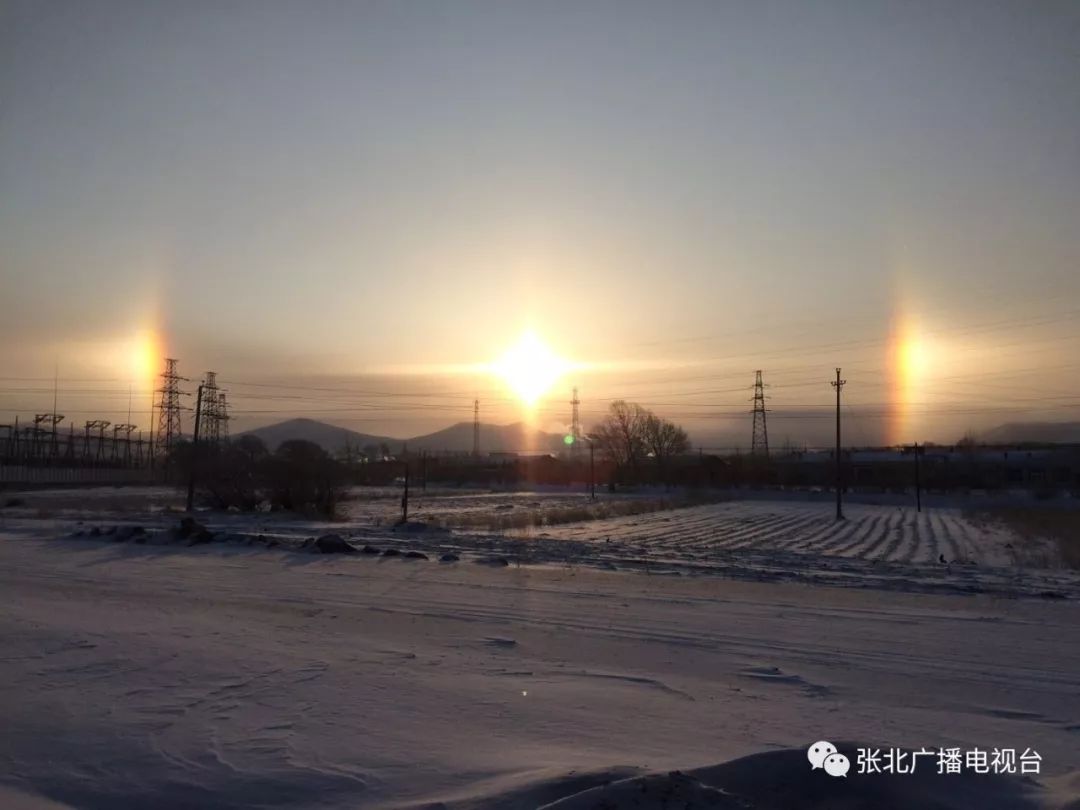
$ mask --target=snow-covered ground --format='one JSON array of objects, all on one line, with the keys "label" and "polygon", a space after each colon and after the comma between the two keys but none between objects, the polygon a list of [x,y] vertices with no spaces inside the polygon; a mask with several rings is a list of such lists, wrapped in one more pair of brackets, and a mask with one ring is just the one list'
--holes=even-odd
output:
[{"label": "snow-covered ground", "polygon": [[[33,807],[37,796],[75,807],[363,807],[534,808],[559,801],[558,807],[813,807],[1022,807],[1080,796],[1080,591],[1074,573],[1010,566],[1004,529],[984,534],[958,510],[900,511],[894,506],[848,506],[849,520],[837,527],[818,504],[738,502],[537,529],[526,538],[434,531],[394,532],[382,521],[323,524],[278,516],[200,515],[201,520],[233,541],[192,547],[166,542],[174,492],[109,490],[21,496],[23,504],[0,510],[0,635],[5,641],[0,663],[0,805]],[[1032,748],[1043,757],[1038,780],[857,776],[837,780],[810,769],[801,749],[820,738],[886,747]],[[330,529],[373,549],[423,549],[430,560],[368,554],[317,555],[247,544],[259,534],[292,542]],[[71,533],[134,523],[150,529],[143,544]],[[449,550],[460,562],[437,561]]]}]

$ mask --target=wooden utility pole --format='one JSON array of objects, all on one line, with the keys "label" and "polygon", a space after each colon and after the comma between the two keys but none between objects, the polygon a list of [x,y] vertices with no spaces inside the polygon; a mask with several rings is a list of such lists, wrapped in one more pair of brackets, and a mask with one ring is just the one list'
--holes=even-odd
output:
[{"label": "wooden utility pole", "polygon": [[148,466],[152,471],[154,468],[154,443],[153,443],[155,423],[154,393],[152,389],[151,394],[150,422],[150,426],[148,438]]},{"label": "wooden utility pole", "polygon": [[190,514],[193,510],[194,492],[195,486],[196,468],[199,461],[199,455],[198,451],[200,427],[201,407],[203,395],[203,385],[199,385],[197,395],[197,400],[190,465],[187,499],[187,510]]},{"label": "wooden utility pole", "polygon": [[914,462],[915,484],[917,507],[917,511],[921,513],[921,491],[920,468],[920,463],[919,459],[920,453],[920,448],[917,442],[914,445]]},{"label": "wooden utility pole", "polygon": [[836,512],[836,521],[844,520],[842,510],[842,487],[841,464],[841,390],[846,381],[841,379],[841,367],[836,367],[836,380],[830,384],[836,389],[836,433],[835,466]]},{"label": "wooden utility pole", "polygon": [[426,492],[427,478],[427,451],[423,449],[421,458],[422,464],[422,491]]},{"label": "wooden utility pole", "polygon": [[595,486],[595,448],[594,443],[591,439],[589,444],[590,450],[590,497],[594,502],[596,499]]},{"label": "wooden utility pole", "polygon": [[401,523],[404,524],[407,522],[408,512],[410,471],[408,462],[406,461],[404,480],[404,491],[402,499],[402,516]]}]

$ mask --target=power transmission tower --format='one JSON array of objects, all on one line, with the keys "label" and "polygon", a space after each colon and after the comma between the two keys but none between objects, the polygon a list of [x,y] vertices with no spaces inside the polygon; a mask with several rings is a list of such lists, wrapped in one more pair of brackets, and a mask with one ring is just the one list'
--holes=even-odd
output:
[{"label": "power transmission tower", "polygon": [[219,391],[217,412],[218,422],[218,435],[219,441],[227,443],[229,439],[229,432],[228,423],[230,419],[228,412],[228,406],[225,391]]},{"label": "power transmission tower", "polygon": [[762,454],[767,457],[769,452],[764,387],[761,370],[756,370],[755,391],[753,399],[753,421],[751,451],[752,455]]},{"label": "power transmission tower", "polygon": [[473,440],[473,456],[477,458],[480,456],[480,433],[479,410],[479,400],[475,398],[474,403]]},{"label": "power transmission tower", "polygon": [[189,381],[177,373],[177,359],[166,358],[166,368],[161,376],[164,382],[161,389],[156,392],[160,394],[156,444],[156,451],[168,460],[175,443],[181,439],[182,435],[181,413],[184,408],[181,404],[181,397],[188,395],[179,389],[180,383]]},{"label": "power transmission tower", "polygon": [[220,409],[219,390],[216,380],[216,372],[207,370],[202,386],[203,392],[201,402],[200,442],[213,446],[219,444],[221,423],[219,409]]},{"label": "power transmission tower", "polygon": [[195,413],[195,418],[191,449],[192,453],[190,463],[186,508],[188,513],[193,512],[193,505],[196,475],[196,471],[200,464],[200,419],[203,409],[204,385],[198,385]]},{"label": "power transmission tower", "polygon": [[580,453],[581,432],[580,415],[579,410],[580,402],[578,394],[578,389],[574,386],[571,404],[572,408],[571,429],[571,455],[576,456]]},{"label": "power transmission tower", "polygon": [[830,383],[836,389],[836,433],[835,466],[836,512],[836,521],[843,520],[842,505],[841,456],[841,391],[847,380],[841,380],[841,367],[836,367],[836,380]]}]

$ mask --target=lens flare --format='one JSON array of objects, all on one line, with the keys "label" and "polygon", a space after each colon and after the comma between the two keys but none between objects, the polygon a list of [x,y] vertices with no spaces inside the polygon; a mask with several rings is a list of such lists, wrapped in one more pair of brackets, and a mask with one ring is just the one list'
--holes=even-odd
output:
[{"label": "lens flare", "polygon": [[506,386],[527,406],[532,407],[568,369],[568,363],[549,349],[533,331],[526,331],[517,342],[492,364],[492,371],[501,378]]}]

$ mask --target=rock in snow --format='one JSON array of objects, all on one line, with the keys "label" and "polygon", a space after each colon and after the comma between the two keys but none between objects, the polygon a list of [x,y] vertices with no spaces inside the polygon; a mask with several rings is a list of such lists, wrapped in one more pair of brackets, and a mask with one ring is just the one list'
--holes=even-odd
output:
[{"label": "rock in snow", "polygon": [[176,536],[181,539],[187,539],[189,545],[193,545],[212,542],[214,539],[214,534],[192,517],[186,516],[180,519],[180,525],[176,532]]},{"label": "rock in snow", "polygon": [[339,553],[352,553],[356,550],[350,544],[339,535],[335,534],[328,534],[318,538],[314,544],[315,548],[320,552],[324,554]]}]

